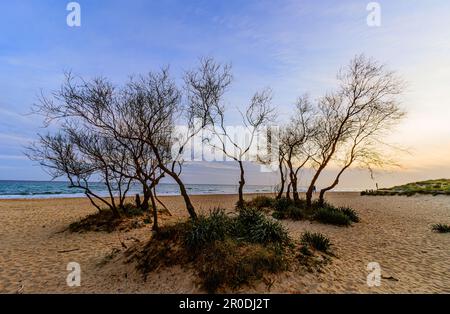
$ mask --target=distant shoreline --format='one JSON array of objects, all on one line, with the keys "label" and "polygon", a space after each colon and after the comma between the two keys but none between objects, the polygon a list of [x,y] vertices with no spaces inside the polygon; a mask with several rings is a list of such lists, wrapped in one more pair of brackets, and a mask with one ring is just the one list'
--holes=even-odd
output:
[{"label": "distant shoreline", "polygon": [[[47,197],[20,197],[2,198],[0,195],[0,202],[13,201],[31,201],[48,200],[68,200],[72,199],[75,200],[79,200],[87,197],[85,195],[81,195],[77,196],[72,195],[60,196],[50,195]],[[198,194],[192,193],[191,196],[202,197],[210,197],[231,196],[235,195],[237,198],[238,194],[236,193],[220,193],[206,194],[208,193]],[[355,191],[348,190],[344,191],[332,191],[326,193],[328,194],[356,194],[360,195],[361,191]],[[276,192],[263,191],[259,192],[252,192],[244,193],[245,196],[251,196],[265,194],[276,194]],[[179,197],[181,194],[162,194],[157,196],[160,198],[166,198]],[[126,199],[134,199],[134,194],[130,194]],[[299,194],[303,196],[306,192],[304,191],[300,191]]]}]

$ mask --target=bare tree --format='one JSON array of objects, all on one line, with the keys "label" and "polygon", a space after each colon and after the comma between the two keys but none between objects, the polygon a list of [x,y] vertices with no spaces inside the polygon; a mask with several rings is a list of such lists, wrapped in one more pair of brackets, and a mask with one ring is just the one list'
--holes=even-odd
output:
[{"label": "bare tree", "polygon": [[[306,194],[307,205],[311,207],[313,189],[320,175],[340,149],[346,143],[362,136],[355,136],[358,132],[358,126],[368,129],[367,125],[377,126],[376,130],[383,130],[387,124],[397,121],[401,114],[395,97],[401,93],[403,84],[393,72],[385,70],[385,66],[361,55],[355,57],[348,66],[339,72],[338,77],[340,84],[338,91],[327,95],[319,100],[319,115],[316,121],[318,131],[313,141],[318,152],[312,158],[316,170],[311,181]],[[374,123],[389,110],[392,114],[383,119],[383,123]],[[377,140],[377,132],[373,131],[370,137]],[[360,121],[364,121],[364,117],[369,120],[365,125]]]},{"label": "bare tree", "polygon": [[[242,121],[248,136],[244,137],[245,134],[241,134],[241,140],[232,137],[225,124],[225,112],[223,108],[217,108],[217,114],[219,118],[212,123],[212,131],[218,140],[218,144],[212,144],[212,141],[208,141],[212,147],[221,151],[229,158],[238,163],[240,172],[238,190],[238,201],[237,206],[242,207],[244,203],[243,191],[246,182],[245,175],[244,161],[251,159],[250,151],[254,144],[257,136],[261,136],[262,127],[273,120],[273,110],[270,106],[271,96],[270,90],[266,90],[255,94],[246,110],[245,114],[242,114]],[[253,156],[257,159],[259,156]]]},{"label": "bare tree", "polygon": [[[147,209],[152,190],[163,175],[155,161],[155,156],[146,143],[144,136],[163,137],[160,133],[145,133],[143,129],[137,128],[136,117],[140,112],[136,113],[132,111],[139,97],[137,97],[132,82],[119,91],[105,79],[100,78],[87,82],[81,79],[77,81],[71,74],[67,74],[66,80],[59,91],[53,93],[52,97],[42,97],[36,107],[37,111],[45,116],[47,125],[54,121],[58,122],[61,129],[67,136],[70,147],[74,147],[85,155],[93,157],[101,164],[107,173],[101,178],[106,181],[110,178],[115,178],[121,182],[117,186],[120,195],[123,183],[126,182],[124,193],[128,191],[131,182],[138,182],[142,184],[144,195],[143,209]],[[48,151],[49,141],[41,141],[40,145],[44,152]],[[123,207],[124,197],[120,197],[120,206]],[[89,178],[83,178],[85,186],[88,182]],[[157,229],[157,223],[154,219],[154,229]],[[52,157],[41,153],[41,157]],[[110,196],[112,192],[108,185],[108,189]],[[42,166],[48,166],[44,161]],[[158,210],[154,206],[152,211]],[[72,170],[66,166],[66,170]],[[39,149],[34,151],[39,153]],[[114,203],[114,198],[110,201]]]},{"label": "bare tree", "polygon": [[283,195],[286,182],[287,178],[287,168],[285,164],[286,162],[286,155],[284,147],[281,144],[278,150],[279,151],[278,156],[278,169],[280,176],[280,183],[277,194],[276,199],[280,199]]},{"label": "bare tree", "polygon": [[308,98],[306,95],[297,99],[296,110],[287,126],[284,129],[281,136],[281,143],[284,156],[284,160],[287,166],[289,173],[290,187],[292,190],[293,199],[299,202],[298,185],[298,178],[300,170],[307,164],[311,157],[311,153],[310,140],[315,133],[315,127],[312,122],[314,114]]},{"label": "bare tree", "polygon": [[[113,171],[107,159],[111,157],[107,153],[112,151],[110,145],[113,143],[108,139],[102,138],[95,136],[84,134],[85,138],[75,138],[67,132],[63,132],[55,135],[50,135],[40,136],[38,141],[32,144],[27,150],[27,154],[30,159],[37,161],[46,169],[53,179],[64,176],[68,179],[72,188],[77,188],[83,190],[85,194],[96,208],[100,211],[102,206],[107,206],[117,218],[120,215],[119,209],[123,209],[124,201],[130,186],[132,180],[126,178],[122,175]],[[91,186],[91,180],[101,180],[106,185],[108,192],[108,197],[104,197],[95,192]],[[117,151],[113,154],[120,155],[123,160],[124,155]],[[117,167],[125,167],[124,163],[115,165]],[[119,204],[116,203],[115,197],[119,197]]]},{"label": "bare tree", "polygon": [[346,142],[339,147],[335,160],[340,167],[334,179],[330,185],[321,189],[319,196],[319,202],[323,204],[325,193],[331,190],[339,184],[339,180],[342,174],[354,164],[360,167],[367,168],[373,176],[373,167],[380,168],[388,165],[391,166],[397,164],[388,155],[387,151],[395,148],[384,141],[384,140],[395,125],[403,118],[405,114],[401,109],[396,102],[386,103],[380,102],[368,110],[362,111],[356,118],[349,136]]},{"label": "bare tree", "polygon": [[202,59],[199,67],[196,71],[188,72],[185,79],[189,97],[190,111],[196,113],[192,115],[202,120],[202,127],[209,127],[212,132],[218,140],[218,144],[214,143],[211,137],[203,139],[215,149],[221,151],[229,158],[237,162],[240,170],[240,175],[238,191],[239,198],[238,202],[238,206],[242,206],[244,202],[243,195],[243,189],[246,182],[245,178],[244,159],[248,154],[253,145],[257,134],[262,128],[265,125],[274,118],[273,108],[271,108],[271,91],[267,89],[254,95],[245,112],[241,113],[243,126],[248,130],[249,135],[248,139],[245,143],[241,143],[233,137],[229,133],[225,124],[225,106],[222,99],[224,94],[232,81],[231,68],[229,65],[223,65],[216,63],[212,58]]}]

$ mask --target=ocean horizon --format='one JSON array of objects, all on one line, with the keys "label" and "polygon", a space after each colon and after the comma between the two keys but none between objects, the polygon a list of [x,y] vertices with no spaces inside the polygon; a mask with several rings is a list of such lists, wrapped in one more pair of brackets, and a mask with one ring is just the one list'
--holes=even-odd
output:
[{"label": "ocean horizon", "polygon": [[[85,197],[82,189],[71,187],[68,181],[50,181],[28,180],[0,180],[0,199],[29,199],[52,198],[62,198]],[[186,184],[186,189],[190,195],[232,194],[238,194],[238,185],[228,184]],[[173,183],[160,183],[156,189],[157,195],[175,196],[180,194],[178,185]],[[244,193],[267,193],[276,192],[276,186],[272,185],[249,185],[244,185]],[[107,196],[108,192],[105,184],[101,182],[89,182],[90,186],[93,192],[101,196]],[[132,184],[127,196],[133,196],[138,193],[142,194],[139,184]],[[362,189],[335,189],[334,192],[358,192]],[[299,187],[299,192],[305,192],[307,187]]]},{"label": "ocean horizon", "polygon": [[[82,197],[86,196],[81,188],[70,187],[69,182],[63,181],[44,181],[22,180],[0,180],[0,199],[31,198],[55,198]],[[224,194],[237,194],[238,190],[238,185],[226,184],[186,184],[186,188],[191,195]],[[168,183],[160,183],[156,189],[158,195],[180,195],[178,184]],[[245,193],[269,193],[275,191],[275,187],[271,185],[246,185],[244,189]],[[107,196],[108,192],[105,184],[101,182],[90,182],[89,185],[93,192],[101,196]],[[138,193],[142,194],[141,187],[137,184],[132,184],[128,193],[129,197]]]}]

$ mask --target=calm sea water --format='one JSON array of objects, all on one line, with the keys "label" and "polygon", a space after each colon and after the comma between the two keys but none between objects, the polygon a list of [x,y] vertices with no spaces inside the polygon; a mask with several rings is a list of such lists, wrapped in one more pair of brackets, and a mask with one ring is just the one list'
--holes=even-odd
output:
[{"label": "calm sea water", "polygon": [[[72,197],[84,197],[83,190],[75,188],[70,188],[68,182],[50,181],[4,181],[0,180],[0,199],[23,198],[39,198]],[[194,184],[193,184],[187,184],[186,187],[189,193],[193,195],[212,194],[232,194],[237,193],[237,185]],[[157,186],[157,193],[160,195],[179,195],[178,185],[174,184],[164,184],[162,183]],[[249,185],[245,186],[245,193],[254,193],[273,192],[275,187],[263,185]],[[102,183],[90,183],[91,189],[100,195],[107,195],[106,186]],[[133,195],[141,192],[139,185],[133,185],[128,194]]]}]

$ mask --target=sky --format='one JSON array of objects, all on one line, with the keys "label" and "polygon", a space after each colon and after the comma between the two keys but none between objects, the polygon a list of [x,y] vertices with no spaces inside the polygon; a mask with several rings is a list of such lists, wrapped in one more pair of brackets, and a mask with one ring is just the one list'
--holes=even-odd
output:
[{"label": "sky", "polygon": [[[375,180],[382,186],[432,178],[450,177],[450,18],[450,2],[445,0],[412,0],[378,1],[381,11],[380,27],[370,27],[367,23],[369,1],[233,0],[177,0],[155,1],[147,0],[77,1],[81,8],[81,27],[69,27],[66,22],[68,0],[28,0],[24,1],[1,1],[0,9],[0,180],[47,180],[49,175],[23,155],[24,147],[36,138],[37,132],[45,133],[40,117],[29,114],[30,108],[41,92],[47,94],[61,86],[64,71],[70,71],[85,78],[104,76],[119,84],[125,82],[131,74],[143,74],[169,64],[173,75],[179,76],[197,62],[199,57],[209,56],[233,66],[234,82],[225,99],[231,108],[242,108],[256,91],[270,86],[274,94],[273,102],[282,121],[290,116],[295,99],[306,92],[315,98],[336,87],[335,73],[354,56],[361,53],[379,60],[398,73],[408,84],[400,100],[408,115],[391,136],[390,141],[401,144],[408,151],[395,155],[402,168],[378,173]],[[189,183],[235,183],[238,171],[232,164],[202,163],[186,167],[184,176]],[[340,186],[348,189],[371,188],[375,184],[366,171],[355,169],[345,175]],[[261,174],[256,166],[249,166],[249,184],[275,184],[277,175]],[[334,172],[331,168],[318,183],[324,184]],[[239,123],[237,114],[232,114],[229,123]],[[305,183],[309,175],[306,171],[301,181]]]}]

